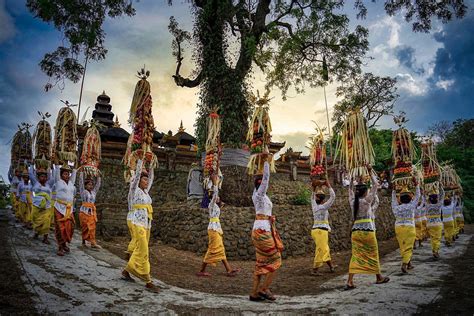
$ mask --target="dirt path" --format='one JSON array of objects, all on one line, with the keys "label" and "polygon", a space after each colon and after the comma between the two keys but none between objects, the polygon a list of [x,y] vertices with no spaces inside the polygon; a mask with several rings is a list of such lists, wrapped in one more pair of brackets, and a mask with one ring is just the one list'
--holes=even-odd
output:
[{"label": "dirt path", "polygon": [[[214,267],[208,267],[208,271],[212,274],[212,278],[201,278],[194,276],[202,264],[202,257],[190,252],[178,250],[155,241],[151,246],[150,252],[152,275],[166,283],[175,286],[215,294],[230,294],[247,295],[251,286],[253,269],[255,261],[230,261],[231,265],[242,269],[237,277],[230,279],[225,274],[225,269],[221,264]],[[338,265],[337,274],[330,273],[327,267],[321,268],[322,276],[310,276],[313,260],[313,255],[287,259],[283,260],[282,268],[279,270],[272,289],[275,293],[291,296],[310,295],[320,294],[325,291],[320,285],[336,276],[346,275],[351,255],[349,250],[331,254],[333,262]],[[101,241],[102,246],[125,260],[125,251],[128,244],[128,238],[123,237],[113,239],[107,242]],[[397,249],[398,245],[394,239],[378,243],[381,257]]]},{"label": "dirt path", "polygon": [[[451,268],[450,273],[443,277],[443,284],[440,292],[434,302],[420,307],[418,311],[419,315],[431,315],[435,314],[450,315],[473,315],[474,311],[474,241],[472,238],[464,255],[459,258],[447,260]],[[474,234],[474,225],[466,226],[466,233],[470,234]]]},{"label": "dirt path", "polygon": [[4,210],[0,214],[0,298],[0,314],[33,315],[37,315],[34,302],[31,298],[32,294],[27,289],[22,279],[24,274],[14,251],[10,246],[9,238],[12,233],[13,229],[8,223],[9,220]]},{"label": "dirt path", "polygon": [[[454,262],[464,258],[470,260],[471,256],[466,256],[465,252],[471,241],[472,234],[461,235],[454,248],[441,248],[442,260],[432,261],[429,247],[423,247],[414,254],[413,261],[416,267],[414,271],[408,275],[401,275],[400,270],[400,256],[397,250],[382,257],[382,271],[391,278],[389,283],[382,285],[375,285],[373,276],[358,275],[356,279],[357,289],[347,292],[341,290],[345,282],[345,276],[339,275],[319,284],[320,293],[296,296],[279,295],[275,303],[255,303],[248,300],[247,294],[213,294],[175,286],[165,283],[160,279],[153,280],[161,289],[159,294],[147,292],[142,282],[129,283],[120,280],[120,272],[127,263],[105,249],[98,251],[82,248],[79,234],[75,234],[71,247],[71,253],[63,257],[55,256],[55,244],[47,245],[31,239],[31,232],[13,223],[12,215],[0,209],[0,213],[9,219],[9,226],[1,232],[8,232],[7,246],[11,247],[25,272],[15,274],[11,281],[2,279],[7,275],[0,275],[0,284],[18,281],[13,286],[21,286],[18,275],[22,275],[27,289],[36,294],[31,296],[39,314],[82,315],[156,314],[175,315],[256,315],[283,314],[287,315],[300,314],[380,314],[403,315],[415,313],[419,306],[426,305],[436,300]],[[183,282],[195,283],[195,278],[191,277],[191,271],[195,271],[195,263],[200,263],[200,258],[194,256],[189,275],[181,275]],[[25,301],[20,310],[27,314],[35,313],[26,304],[32,304]],[[175,253],[175,262],[180,263],[187,258],[186,254]],[[231,283],[234,281],[223,277],[223,282]],[[11,313],[16,313],[19,305],[11,310]],[[452,299],[450,304],[456,304],[456,299]],[[235,290],[240,291],[241,287],[237,286]],[[12,274],[13,268],[7,271]],[[166,263],[172,265],[173,261]]]}]

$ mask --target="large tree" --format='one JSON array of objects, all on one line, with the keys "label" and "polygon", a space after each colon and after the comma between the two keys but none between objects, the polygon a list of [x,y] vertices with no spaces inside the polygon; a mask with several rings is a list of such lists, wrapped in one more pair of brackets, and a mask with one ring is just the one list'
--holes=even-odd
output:
[{"label": "large tree", "polygon": [[392,114],[394,104],[398,97],[395,78],[375,76],[371,72],[366,74],[354,77],[347,81],[337,88],[336,95],[343,98],[334,105],[333,119],[336,123],[333,129],[337,132],[342,125],[346,116],[355,108],[359,108],[364,114],[370,127],[374,127],[380,118],[385,115]]},{"label": "large tree", "polygon": [[[193,39],[196,67],[192,77],[188,78],[180,74],[183,42],[190,38],[189,34],[179,28],[175,21],[171,20],[170,29],[175,37],[175,56],[179,59],[174,79],[177,85],[191,88],[200,86],[201,96],[197,126],[198,138],[205,139],[204,119],[208,107],[218,105],[223,116],[222,141],[231,145],[243,142],[251,107],[247,100],[248,78],[255,63],[266,75],[269,85],[280,88],[284,97],[290,86],[303,93],[305,86],[313,87],[324,84],[322,61],[326,58],[331,80],[343,80],[358,73],[368,46],[366,29],[359,26],[350,31],[348,17],[341,12],[344,0],[191,0],[190,4],[195,20]],[[55,52],[47,54],[40,64],[43,71],[53,79],[53,84],[69,79],[77,83],[84,71],[79,59],[82,53],[92,60],[99,60],[105,58],[103,22],[107,16],[134,15],[132,0],[27,0],[27,6],[34,15],[53,25],[64,34],[66,44],[58,48]],[[427,1],[419,2],[385,0],[385,9],[389,15],[404,11],[406,20],[412,22],[414,31],[428,31],[431,27],[431,19],[435,17],[446,23],[454,16],[462,17],[467,10],[462,0],[437,2]],[[362,0],[352,2],[359,13],[359,17],[364,17],[367,11]],[[236,46],[237,52],[234,57],[231,52]]]}]

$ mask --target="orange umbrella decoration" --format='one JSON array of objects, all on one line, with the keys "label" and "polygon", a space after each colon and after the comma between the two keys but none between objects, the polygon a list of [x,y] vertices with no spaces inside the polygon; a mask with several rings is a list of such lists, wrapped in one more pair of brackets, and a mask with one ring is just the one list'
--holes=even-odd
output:
[{"label": "orange umbrella decoration", "polygon": [[99,168],[101,157],[101,141],[99,132],[96,125],[95,121],[92,121],[90,126],[87,131],[85,135],[80,159],[81,165],[83,171],[87,177],[97,177],[100,173]]},{"label": "orange umbrella decoration", "polygon": [[[157,157],[152,151],[154,127],[154,121],[152,113],[152,101],[150,84],[147,79],[151,73],[143,68],[138,73],[139,80],[136,85],[130,110],[129,123],[132,128],[132,132],[127,143],[127,147],[123,162],[125,166],[124,178],[126,182],[129,182],[135,170],[137,160],[142,153],[148,166],[154,168],[157,166]],[[148,168],[144,164],[143,168]]]},{"label": "orange umbrella decoration", "polygon": [[[259,174],[263,174],[263,165],[265,160],[261,158],[261,154],[265,151],[268,151],[271,139],[271,133],[272,129],[269,114],[269,95],[270,91],[267,89],[263,97],[261,99],[258,90],[256,98],[252,93],[250,96],[249,101],[256,106],[250,123],[250,127],[247,134],[247,141],[249,142],[251,155],[247,167],[249,175]],[[275,172],[275,164],[273,158],[272,159],[270,165],[271,172]]]}]

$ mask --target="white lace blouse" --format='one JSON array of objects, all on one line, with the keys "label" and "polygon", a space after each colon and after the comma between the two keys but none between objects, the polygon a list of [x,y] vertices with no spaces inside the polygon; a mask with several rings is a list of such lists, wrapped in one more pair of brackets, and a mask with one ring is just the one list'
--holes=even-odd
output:
[{"label": "white lace blouse", "polygon": [[74,212],[74,198],[76,190],[75,185],[77,170],[73,169],[70,179],[67,183],[59,177],[61,173],[59,165],[55,165],[54,175],[55,181],[55,189],[56,195],[55,197],[56,201],[54,205],[55,209],[64,216],[66,213],[67,207],[68,206],[58,201],[61,201],[72,204],[71,212]]},{"label": "white lace blouse", "polygon": [[144,190],[139,187],[143,162],[142,160],[138,160],[135,173],[130,183],[130,187],[128,196],[129,212],[127,216],[127,220],[138,226],[144,227],[149,230],[151,227],[152,218],[148,218],[148,212],[146,208],[136,208],[133,206],[139,204],[144,205],[152,205],[152,200],[149,194],[149,190],[150,190],[153,183],[154,174],[153,168],[148,169],[148,187]]},{"label": "white lace blouse", "polygon": [[[96,199],[96,195],[100,188],[101,184],[101,177],[97,177],[96,183],[94,187],[91,191],[88,191],[84,186],[84,177],[83,172],[80,172],[79,187],[79,191],[81,196],[82,202],[93,203],[95,203]],[[93,214],[91,208],[81,205],[80,209],[81,210],[79,211],[89,215]]]},{"label": "white lace blouse", "polygon": [[442,226],[441,213],[441,207],[443,203],[444,199],[444,191],[441,191],[438,202],[437,204],[431,204],[428,199],[426,202],[425,211],[426,209],[427,225],[429,227],[438,226]]},{"label": "white lace blouse", "polygon": [[312,195],[311,202],[314,220],[313,229],[320,228],[326,229],[330,232],[331,230],[328,219],[329,217],[329,209],[335,201],[335,192],[330,186],[329,191],[330,197],[325,203],[321,204],[316,204],[316,195],[313,191]]},{"label": "white lace blouse", "polygon": [[442,215],[443,219],[443,222],[449,222],[454,220],[453,216],[454,208],[456,204],[456,198],[454,195],[453,197],[451,200],[451,201],[450,205],[446,206],[444,204],[441,208]]},{"label": "white lace blouse", "polygon": [[[54,179],[51,170],[48,173],[48,179],[44,186],[39,183],[36,176],[33,166],[30,166],[29,173],[30,179],[33,185],[32,191],[33,193],[32,200],[32,204],[40,209],[43,202],[44,209],[50,209],[51,205],[52,185],[54,184]],[[49,195],[50,199],[44,198],[43,194]]]},{"label": "white lace blouse", "polygon": [[[268,188],[270,176],[270,168],[269,164],[266,160],[264,164],[263,177],[261,183],[258,189],[254,189],[252,197],[256,213],[256,215],[260,214],[268,216],[272,216],[272,209],[273,205],[266,193]],[[253,230],[261,229],[270,233],[271,229],[271,225],[270,220],[255,220],[253,227]]]},{"label": "white lace blouse", "polygon": [[23,180],[18,184],[17,191],[17,196],[19,196],[20,201],[26,203],[28,202],[27,197],[31,192],[31,188],[32,188],[30,183],[29,181],[26,185]]},{"label": "white lace blouse", "polygon": [[426,206],[425,205],[426,203],[425,198],[426,197],[422,196],[422,202],[418,205],[417,206],[415,210],[415,223],[422,222],[424,219],[425,212],[424,210]]},{"label": "white lace blouse", "polygon": [[[353,218],[354,222],[352,230],[358,230],[375,231],[375,221],[374,223],[375,214],[373,211],[372,206],[374,202],[375,197],[377,194],[377,180],[375,176],[376,175],[372,175],[372,186],[369,191],[366,197],[359,199],[359,207],[356,218]],[[349,201],[352,213],[352,217],[354,217],[354,208],[355,194],[351,186],[349,189]]]},{"label": "white lace blouse", "polygon": [[417,186],[415,192],[415,196],[410,203],[402,204],[398,203],[395,190],[392,191],[392,211],[396,219],[395,222],[395,226],[415,226],[415,211],[417,207],[418,201],[420,197],[420,188],[421,187]]},{"label": "white lace blouse", "polygon": [[218,186],[213,185],[213,195],[208,207],[209,214],[209,218],[210,220],[208,226],[208,230],[212,230],[217,231],[222,233],[222,230],[221,225],[219,219],[220,213],[220,209],[216,202],[217,201],[218,193]]}]

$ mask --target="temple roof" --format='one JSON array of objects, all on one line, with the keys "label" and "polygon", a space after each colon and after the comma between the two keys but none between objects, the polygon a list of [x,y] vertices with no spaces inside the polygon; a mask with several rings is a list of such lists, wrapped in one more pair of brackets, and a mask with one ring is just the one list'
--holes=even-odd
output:
[{"label": "temple roof", "polygon": [[101,130],[100,134],[102,139],[105,140],[112,140],[128,142],[127,141],[130,134],[127,131],[120,127],[112,127]]}]

